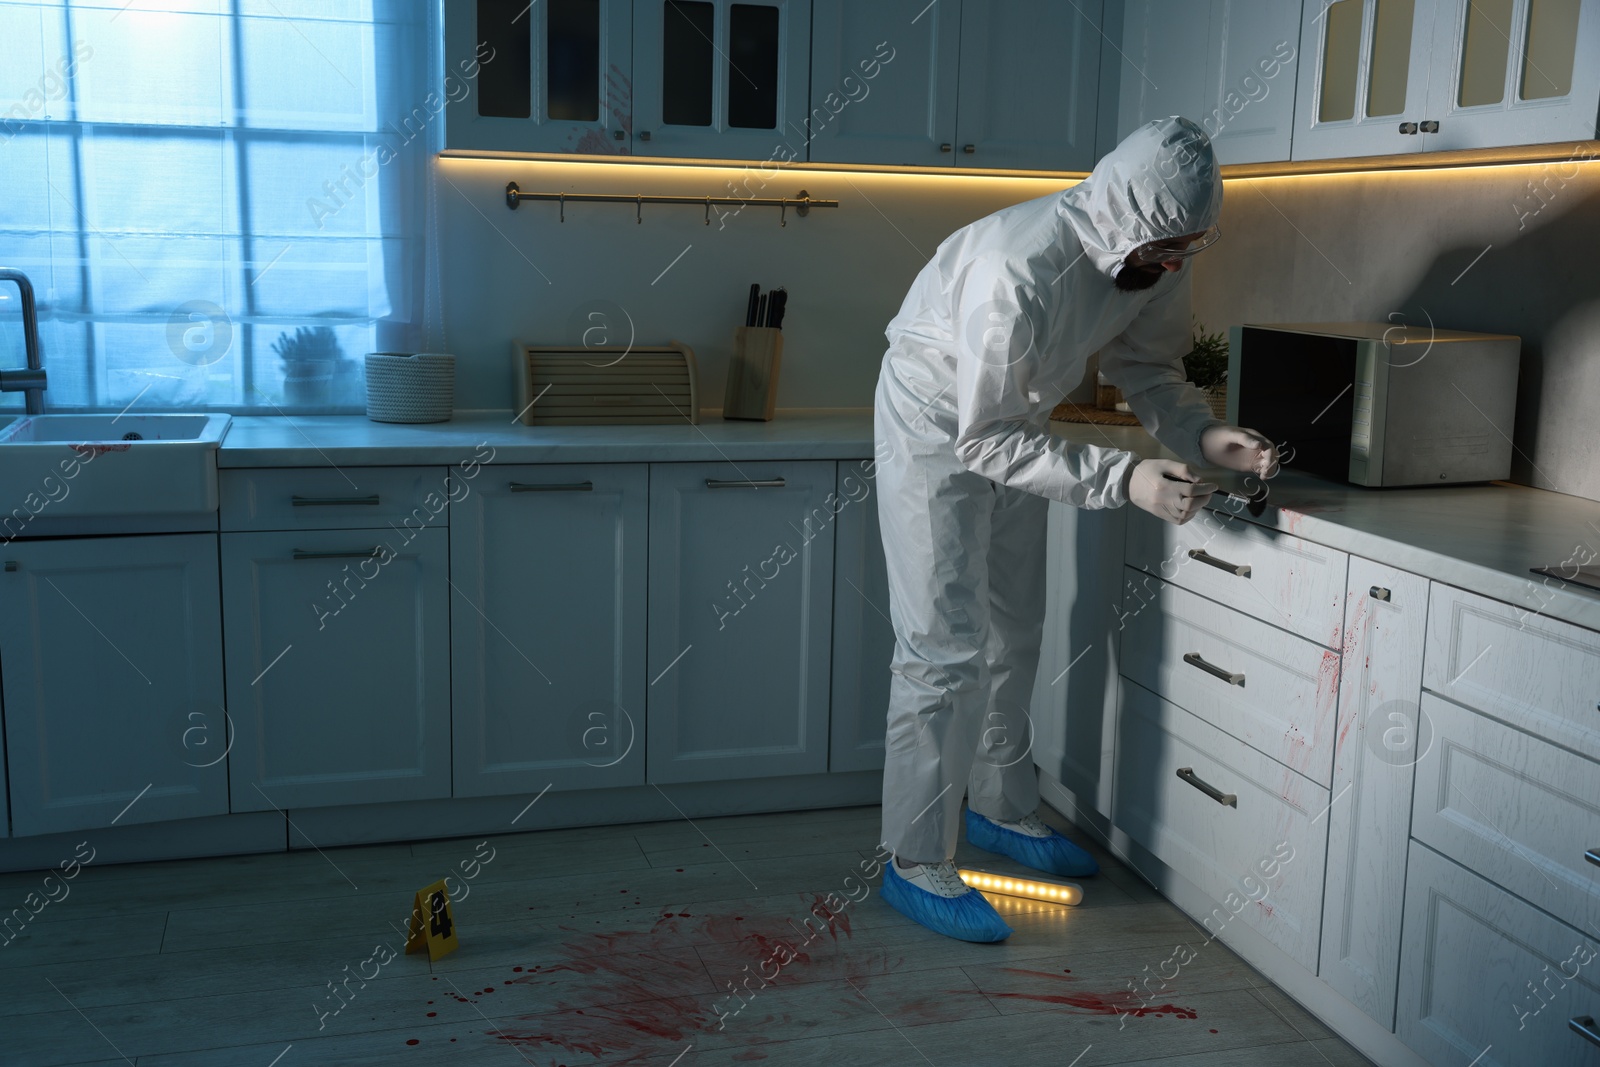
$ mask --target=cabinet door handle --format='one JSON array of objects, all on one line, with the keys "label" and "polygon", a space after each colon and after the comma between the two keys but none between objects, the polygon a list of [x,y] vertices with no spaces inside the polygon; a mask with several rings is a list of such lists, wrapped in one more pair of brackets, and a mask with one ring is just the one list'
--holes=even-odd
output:
[{"label": "cabinet door handle", "polygon": [[316,498],[297,496],[291,496],[291,505],[295,507],[312,506],[375,506],[380,504],[380,497],[377,493],[369,496],[355,497],[338,497]]},{"label": "cabinet door handle", "polygon": [[1182,658],[1185,662],[1233,685],[1241,687],[1245,686],[1246,677],[1243,673],[1231,672],[1208,662],[1197,652],[1184,654]]},{"label": "cabinet door handle", "polygon": [[971,155],[976,154],[976,148],[975,144],[966,144],[963,148],[964,154]]},{"label": "cabinet door handle", "polygon": [[509,487],[511,492],[549,492],[572,491],[593,491],[593,484],[590,480],[585,482],[537,484],[510,482]]},{"label": "cabinet door handle", "polygon": [[637,135],[638,139],[642,141],[647,142],[651,140],[651,135],[650,131],[646,130],[644,131],[640,131]]},{"label": "cabinet door handle", "polygon": [[1440,123],[1436,120],[1425,120],[1420,125],[1421,133],[1435,133],[1439,132]]},{"label": "cabinet door handle", "polygon": [[1414,135],[1418,133],[1418,123],[1414,122],[1401,122],[1398,128],[1400,133],[1404,135]]},{"label": "cabinet door handle", "polygon": [[4,568],[5,572],[14,572],[18,570],[18,562],[9,560],[4,562]]},{"label": "cabinet door handle", "polygon": [[1219,804],[1237,809],[1237,798],[1236,794],[1222,792],[1198,777],[1190,767],[1183,767],[1176,770],[1177,777],[1196,788]]},{"label": "cabinet door handle", "polygon": [[1588,1015],[1574,1017],[1569,1020],[1569,1028],[1580,1035],[1593,1044],[1600,1046],[1600,1031],[1594,1018]]},{"label": "cabinet door handle", "polygon": [[1584,855],[1586,860],[1592,864],[1600,867],[1600,847],[1587,850]]},{"label": "cabinet door handle", "polygon": [[382,554],[382,550],[379,546],[368,550],[341,551],[327,552],[309,552],[297,549],[293,551],[292,558],[297,561],[348,558],[377,558]]},{"label": "cabinet door handle", "polygon": [[744,488],[778,488],[785,487],[785,480],[781,478],[759,480],[728,480],[706,479],[706,488],[711,489]]},{"label": "cabinet door handle", "polygon": [[1188,551],[1189,558],[1240,577],[1250,578],[1252,573],[1250,564],[1234,564],[1213,556],[1203,550],[1193,549]]},{"label": "cabinet door handle", "polygon": [[1374,585],[1370,589],[1370,596],[1375,600],[1389,602],[1391,598],[1391,591],[1387,588]]},{"label": "cabinet door handle", "polygon": [[953,150],[953,144],[946,142],[948,143],[941,143],[940,148],[940,153],[951,153]]}]

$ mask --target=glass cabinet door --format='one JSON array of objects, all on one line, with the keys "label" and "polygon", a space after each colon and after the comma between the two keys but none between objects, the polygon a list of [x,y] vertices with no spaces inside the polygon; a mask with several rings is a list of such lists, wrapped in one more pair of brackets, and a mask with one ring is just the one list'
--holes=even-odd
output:
[{"label": "glass cabinet door", "polygon": [[631,152],[632,74],[632,9],[629,0],[544,0],[530,5],[526,0],[453,0],[445,6],[446,58],[442,95],[446,108],[446,147],[451,149],[624,154]]},{"label": "glass cabinet door", "polygon": [[1423,151],[1428,145],[1422,129],[1427,98],[1435,7],[1447,0],[1309,0],[1303,6],[1300,69],[1292,158],[1297,160]]},{"label": "glass cabinet door", "polygon": [[672,157],[733,158],[787,162],[806,159],[806,118],[810,47],[811,0],[633,0],[636,37],[633,154]]},{"label": "glass cabinet door", "polygon": [[1425,120],[1438,123],[1437,132],[1428,136],[1432,148],[1473,148],[1594,138],[1600,102],[1600,4],[1587,0],[1452,0],[1443,4],[1436,19],[1433,46],[1435,61]]}]

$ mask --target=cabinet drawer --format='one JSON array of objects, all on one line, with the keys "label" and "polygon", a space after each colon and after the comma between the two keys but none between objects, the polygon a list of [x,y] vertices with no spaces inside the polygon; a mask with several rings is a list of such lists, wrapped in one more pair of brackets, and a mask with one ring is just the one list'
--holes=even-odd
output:
[{"label": "cabinet drawer", "polygon": [[447,467],[352,468],[239,469],[219,471],[221,530],[229,531],[299,530],[401,527],[414,530],[448,525]]},{"label": "cabinet drawer", "polygon": [[1129,568],[1123,598],[1122,674],[1324,786],[1331,784],[1340,659],[1335,652],[1141,572]]},{"label": "cabinet drawer", "polygon": [[1600,766],[1582,757],[1427,693],[1422,706],[1434,736],[1433,751],[1418,762],[1413,807],[1412,836],[1569,923],[1582,927],[1600,908],[1600,870],[1584,860],[1586,849],[1600,849]]},{"label": "cabinet drawer", "polygon": [[1437,583],[1432,586],[1423,678],[1424,688],[1600,760],[1600,634],[1562,621],[1547,618],[1465,591]]},{"label": "cabinet drawer", "polygon": [[1413,840],[1409,851],[1397,1035],[1431,1063],[1499,1067],[1591,1067],[1600,1062],[1600,1050],[1568,1026],[1573,1017],[1600,1017],[1600,965],[1593,937],[1563,924]]},{"label": "cabinet drawer", "polygon": [[[1226,934],[1228,922],[1241,922],[1257,930],[1308,970],[1316,968],[1324,877],[1328,791],[1141,687],[1131,684],[1122,686],[1113,821],[1117,827],[1220,904],[1204,921],[1209,932]],[[1232,804],[1219,802],[1194,784],[1190,776],[1233,798]]]},{"label": "cabinet drawer", "polygon": [[1175,526],[1141,512],[1129,516],[1128,564],[1331,648],[1340,648],[1348,554],[1216,512],[1204,511],[1187,525]]}]

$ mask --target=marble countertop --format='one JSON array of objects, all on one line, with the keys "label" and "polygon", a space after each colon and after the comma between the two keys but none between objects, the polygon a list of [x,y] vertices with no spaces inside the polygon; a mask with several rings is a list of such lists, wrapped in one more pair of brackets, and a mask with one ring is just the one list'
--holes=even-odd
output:
[{"label": "marble countertop", "polygon": [[[1580,625],[1600,630],[1600,593],[1530,573],[1530,568],[1600,555],[1600,503],[1512,484],[1410,489],[1366,489],[1288,471],[1271,480],[1267,511],[1261,517],[1237,517]],[[732,460],[864,459],[873,455],[871,409],[782,410],[772,422],[726,421],[709,412],[699,425],[527,427],[513,421],[509,411],[464,414],[448,422],[431,424],[380,424],[361,416],[236,417],[217,457],[221,468],[348,466],[445,465],[469,458],[485,443],[494,449],[493,463],[664,462]],[[1051,430],[1080,442],[1129,450],[1141,455],[1173,457],[1140,428],[1053,423]],[[1249,493],[1243,475],[1220,474],[1214,479],[1227,488]],[[1234,515],[1236,508],[1223,504],[1213,510]]]},{"label": "marble countertop", "polygon": [[313,416],[236,416],[218,455],[219,468],[343,466],[449,465],[471,458],[485,444],[494,450],[493,463],[675,462],[708,461],[731,458],[749,460],[860,459],[872,456],[872,416],[869,408],[780,411],[772,422],[723,420],[719,413],[704,413],[699,424],[628,426],[525,426],[513,419],[511,411],[468,413],[438,424],[384,424],[359,415]]}]

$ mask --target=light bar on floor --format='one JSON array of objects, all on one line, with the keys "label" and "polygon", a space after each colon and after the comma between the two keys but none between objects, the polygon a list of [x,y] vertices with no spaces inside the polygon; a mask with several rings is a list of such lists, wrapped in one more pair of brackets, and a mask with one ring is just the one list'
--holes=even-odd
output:
[{"label": "light bar on floor", "polygon": [[958,868],[958,874],[967,885],[982,892],[991,892],[1064,905],[1078,905],[1084,896],[1081,887],[1074,883],[1058,881],[1035,875],[1024,877],[981,869],[982,868]]}]

